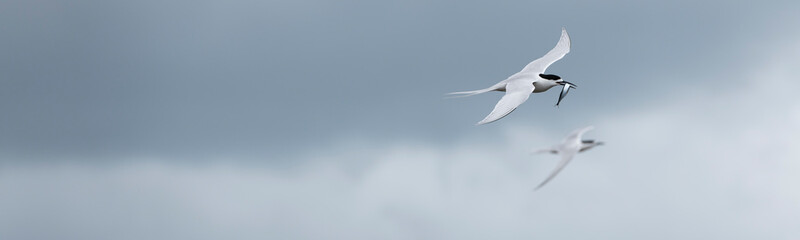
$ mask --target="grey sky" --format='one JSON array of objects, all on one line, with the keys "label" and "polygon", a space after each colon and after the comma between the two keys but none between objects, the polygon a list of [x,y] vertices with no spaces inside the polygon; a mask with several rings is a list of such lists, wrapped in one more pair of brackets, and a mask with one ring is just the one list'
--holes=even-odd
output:
[{"label": "grey sky", "polygon": [[[630,239],[796,239],[800,234],[792,223],[800,221],[798,178],[800,152],[793,150],[800,132],[800,100],[796,96],[800,48],[800,3],[793,1],[734,3],[728,1],[616,2],[577,1],[441,2],[417,1],[314,1],[3,1],[0,8],[0,158],[0,239],[210,239],[229,238],[252,239],[485,239],[489,238]],[[502,94],[489,93],[462,99],[442,99],[443,93],[484,88],[510,75],[554,46],[563,25],[572,36],[572,51],[548,70],[580,86],[556,109],[557,91],[535,94],[510,116],[486,126],[472,126],[487,114]],[[552,156],[529,156],[526,151],[555,143],[574,128],[597,125],[588,137],[606,141],[608,145],[577,156],[558,178],[534,195],[529,191],[556,163]]]},{"label": "grey sky", "polygon": [[[472,132],[490,130],[496,126],[475,129],[470,125],[491,109],[497,94],[464,99],[442,101],[441,93],[482,87],[504,78],[548,50],[557,39],[559,27],[566,26],[575,39],[572,53],[549,69],[582,86],[559,112],[552,108],[552,94],[536,95],[533,102],[505,120],[555,122],[567,116],[592,116],[649,103],[688,86],[717,86],[730,82],[731,69],[747,68],[747,63],[739,60],[793,33],[793,8],[786,4],[733,4],[725,2],[625,3],[559,2],[458,3],[417,1],[376,3],[367,1],[295,3],[291,1],[253,2],[129,2],[81,1],[66,3],[39,1],[14,1],[3,3],[2,52],[2,148],[6,154],[137,155],[165,155],[176,156],[250,153],[258,155],[301,150],[304,145],[330,142],[345,134],[378,138],[426,139],[436,142],[450,142]],[[687,83],[687,75],[703,78]]]}]

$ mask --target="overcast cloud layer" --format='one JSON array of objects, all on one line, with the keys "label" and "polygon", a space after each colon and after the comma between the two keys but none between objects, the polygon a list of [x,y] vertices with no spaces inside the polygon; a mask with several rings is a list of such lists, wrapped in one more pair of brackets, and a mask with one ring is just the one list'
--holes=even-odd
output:
[{"label": "overcast cloud layer", "polygon": [[[575,2],[448,2],[274,1],[265,2],[157,1],[86,1],[7,1],[0,7],[0,144],[0,239],[531,239],[798,239],[800,216],[800,149],[800,99],[793,91],[800,88],[800,32],[797,2],[733,4],[727,2],[615,3]],[[475,127],[501,96],[497,92],[461,99],[441,99],[445,92],[483,88],[510,75],[554,45],[564,25],[573,39],[572,52],[548,70],[580,86],[556,109],[557,92],[535,94],[521,108],[497,123]],[[555,144],[570,130],[589,125],[598,127],[586,136],[608,144],[581,154],[550,184],[537,192],[530,191],[553,169],[559,157],[528,154],[530,150]]]},{"label": "overcast cloud layer", "polygon": [[[800,59],[795,56],[756,66],[760,76],[767,76],[766,84],[746,73],[743,87],[708,95],[689,94],[673,102],[595,120],[599,129],[586,135],[610,144],[576,156],[577,160],[552,183],[536,193],[530,190],[554,167],[557,157],[526,154],[528,150],[558,139],[561,133],[537,127],[514,125],[502,128],[502,141],[487,143],[481,139],[467,139],[443,148],[408,142],[378,143],[353,139],[308,151],[296,159],[307,164],[289,169],[221,163],[196,166],[169,164],[160,159],[138,159],[133,163],[110,166],[53,165],[4,168],[0,175],[0,189],[6,197],[0,199],[0,231],[4,239],[168,239],[181,238],[204,239],[232,238],[251,239],[456,239],[517,238],[714,239],[793,239],[800,234],[796,224],[800,219],[800,192],[795,184],[800,180],[800,151],[792,147],[800,130],[800,102],[790,92],[800,86],[791,78],[800,72],[790,64]],[[747,99],[761,99],[778,104],[760,105]],[[800,52],[799,46],[785,48],[794,55]],[[703,114],[730,105],[737,107]]]}]

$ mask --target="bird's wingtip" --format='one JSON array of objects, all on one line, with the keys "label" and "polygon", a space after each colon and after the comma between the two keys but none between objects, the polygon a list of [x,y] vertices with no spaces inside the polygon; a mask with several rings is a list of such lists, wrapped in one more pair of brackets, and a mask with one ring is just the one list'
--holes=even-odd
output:
[{"label": "bird's wingtip", "polygon": [[477,125],[475,126],[487,124],[493,122],[497,120],[500,120],[498,119],[489,120],[489,117],[488,116],[474,125]]},{"label": "bird's wingtip", "polygon": [[456,95],[451,93],[448,93],[444,95],[443,94],[442,99],[449,99],[465,97],[465,96]]}]

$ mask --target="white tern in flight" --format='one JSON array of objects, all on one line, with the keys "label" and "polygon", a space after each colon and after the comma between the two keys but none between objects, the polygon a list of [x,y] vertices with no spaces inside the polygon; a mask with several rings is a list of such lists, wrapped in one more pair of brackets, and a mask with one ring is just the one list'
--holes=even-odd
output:
[{"label": "white tern in flight", "polygon": [[[506,116],[528,99],[531,93],[537,93],[546,91],[555,86],[560,85],[564,85],[567,89],[562,92],[559,102],[569,89],[577,86],[564,80],[559,76],[552,74],[544,74],[545,70],[552,64],[565,56],[570,50],[570,39],[565,28],[562,28],[560,39],[555,47],[542,57],[531,62],[525,66],[522,70],[499,82],[487,88],[478,90],[448,93],[450,95],[469,96],[492,91],[504,91],[505,95],[501,98],[489,115],[476,124],[479,125],[494,122]],[[568,84],[572,86],[565,86]]]}]

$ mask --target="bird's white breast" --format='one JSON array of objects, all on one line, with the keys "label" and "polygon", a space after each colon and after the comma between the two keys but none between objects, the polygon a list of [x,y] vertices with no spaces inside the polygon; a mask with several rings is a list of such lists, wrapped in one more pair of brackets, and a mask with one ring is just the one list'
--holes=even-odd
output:
[{"label": "bird's white breast", "polygon": [[555,81],[543,79],[539,79],[538,81],[533,82],[534,87],[535,87],[533,91],[534,93],[543,92],[548,90],[553,87],[558,85],[559,84]]}]

